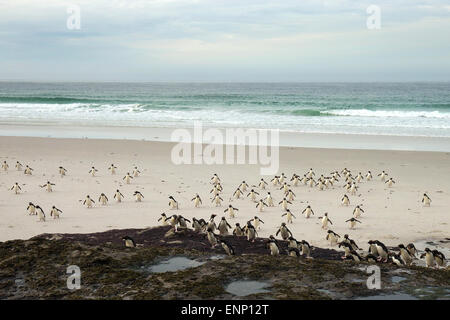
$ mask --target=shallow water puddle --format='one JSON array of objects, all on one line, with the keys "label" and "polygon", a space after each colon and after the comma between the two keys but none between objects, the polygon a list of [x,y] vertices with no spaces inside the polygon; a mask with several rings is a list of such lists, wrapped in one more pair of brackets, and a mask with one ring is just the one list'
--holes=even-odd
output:
[{"label": "shallow water puddle", "polygon": [[155,273],[171,272],[188,269],[189,268],[195,268],[207,262],[205,261],[199,261],[191,259],[184,257],[173,257],[162,261],[157,264],[150,266],[149,271]]},{"label": "shallow water puddle", "polygon": [[244,297],[242,296],[247,296],[251,294],[266,293],[270,292],[269,290],[263,289],[270,285],[266,282],[260,281],[253,281],[239,280],[241,281],[236,281],[232,282],[226,286],[225,290],[230,293],[234,295]]},{"label": "shallow water puddle", "polygon": [[395,283],[399,283],[399,282],[407,280],[407,278],[398,276],[392,276],[391,278],[391,282]]}]

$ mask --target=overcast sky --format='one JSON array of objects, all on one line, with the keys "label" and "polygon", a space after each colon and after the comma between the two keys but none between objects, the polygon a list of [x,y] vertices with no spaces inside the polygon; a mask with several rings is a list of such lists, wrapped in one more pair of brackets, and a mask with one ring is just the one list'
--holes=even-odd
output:
[{"label": "overcast sky", "polygon": [[[0,0],[0,80],[65,81],[302,81],[450,81],[450,2],[446,0],[392,0],[382,1],[330,0],[326,1],[300,0],[254,1],[246,0],[74,0]],[[381,29],[368,29],[366,23],[369,16],[365,9],[373,4],[380,7]],[[72,5],[79,5],[81,26],[79,30],[71,30],[67,28],[68,8]]]}]

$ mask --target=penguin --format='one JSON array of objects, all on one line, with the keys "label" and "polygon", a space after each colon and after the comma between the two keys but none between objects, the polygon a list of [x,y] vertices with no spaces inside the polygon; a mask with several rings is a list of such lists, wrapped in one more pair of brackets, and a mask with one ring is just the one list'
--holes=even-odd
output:
[{"label": "penguin", "polygon": [[256,209],[257,208],[259,212],[262,212],[264,208],[264,206],[268,207],[268,205],[262,200],[264,199],[260,199],[256,205]]},{"label": "penguin", "polygon": [[358,187],[355,182],[352,182],[349,188],[348,187],[348,191],[349,191],[351,195],[356,195],[356,191],[358,190]]},{"label": "penguin", "polygon": [[108,197],[103,193],[100,194],[102,195],[100,195],[98,200],[101,205],[106,206],[108,201],[109,201]]},{"label": "penguin", "polygon": [[356,262],[359,262],[363,260],[363,259],[356,251],[352,250],[351,249],[350,254],[347,258],[348,260],[352,260]]},{"label": "penguin", "polygon": [[287,179],[286,175],[283,173],[282,173],[279,179],[280,184],[284,183],[285,179]]},{"label": "penguin", "polygon": [[24,174],[27,175],[32,175],[32,171],[34,171],[34,169],[33,169],[27,165],[26,166],[26,167],[24,171]]},{"label": "penguin", "polygon": [[345,194],[341,200],[341,204],[345,206],[348,206],[350,204],[350,200],[348,196],[346,195]]},{"label": "penguin", "polygon": [[9,166],[5,160],[2,164],[2,167],[4,171],[8,171]]},{"label": "penguin", "polygon": [[409,252],[406,247],[402,244],[399,244],[398,246],[400,250],[400,258],[401,258],[405,265],[411,265],[413,259],[412,258]]},{"label": "penguin", "polygon": [[228,228],[231,228],[231,225],[228,224],[225,217],[222,217],[222,218],[218,225],[218,228],[220,235],[228,235]]},{"label": "penguin", "polygon": [[124,243],[125,247],[131,248],[135,248],[136,247],[136,243],[135,243],[134,239],[128,236],[124,236],[123,238],[122,236],[122,240]]},{"label": "penguin", "polygon": [[135,166],[132,172],[133,177],[138,177],[141,172],[139,171],[137,166]]},{"label": "penguin", "polygon": [[42,188],[46,188],[47,193],[48,192],[52,192],[53,190],[52,191],[52,186],[55,186],[55,184],[50,182],[51,181],[47,181],[44,185],[40,186]]},{"label": "penguin", "polygon": [[199,233],[203,231],[206,226],[206,223],[204,219],[199,219],[199,220],[194,217],[192,220],[192,228],[193,228],[195,232]]},{"label": "penguin", "polygon": [[133,179],[133,178],[129,173],[128,171],[127,173],[123,178],[124,181],[125,179],[126,184],[130,184],[131,183],[131,179]]},{"label": "penguin", "polygon": [[315,176],[315,174],[312,168],[310,168],[310,169],[307,174],[306,173],[307,178],[313,178],[311,177]]},{"label": "penguin", "polygon": [[357,219],[352,217],[352,218],[345,221],[346,222],[350,222],[350,229],[354,229],[356,225],[357,222],[360,223],[362,222],[358,220]]},{"label": "penguin", "polygon": [[21,188],[17,182],[15,182],[15,184],[9,189],[12,190],[13,190],[15,194],[19,194],[22,190]]},{"label": "penguin", "polygon": [[223,199],[217,194],[212,200],[211,202],[216,204],[214,205],[217,207],[222,206],[222,203]]},{"label": "penguin", "polygon": [[194,198],[193,198],[190,200],[194,202],[194,206],[197,208],[198,207],[202,204],[202,201],[199,195],[200,194],[196,194]]},{"label": "penguin", "polygon": [[425,248],[425,252],[420,256],[420,258],[424,258],[425,257],[426,266],[429,267],[434,267],[435,265],[435,259],[433,253],[429,248]]},{"label": "penguin", "polygon": [[216,184],[220,182],[220,179],[217,174],[214,174],[212,178],[210,179],[213,184]]},{"label": "penguin", "polygon": [[289,201],[285,198],[283,198],[283,200],[278,203],[280,205],[281,204],[283,210],[286,211],[287,211],[288,207],[288,204],[292,204],[293,203]]},{"label": "penguin", "polygon": [[89,195],[87,195],[85,201],[84,199],[83,205],[86,205],[88,209],[89,208],[92,208],[93,204],[95,203],[94,200],[91,199]]},{"label": "penguin", "polygon": [[241,227],[239,223],[237,223],[236,222],[235,227],[233,231],[233,235],[238,236],[244,236],[245,234],[245,230]]},{"label": "penguin", "polygon": [[213,194],[213,196],[219,195],[221,193],[221,189],[219,184],[215,185],[214,186],[210,191],[210,194]]},{"label": "penguin", "polygon": [[174,209],[178,210],[179,209],[179,205],[177,201],[172,197],[174,196],[169,196],[169,206],[172,210]]},{"label": "penguin", "polygon": [[334,179],[334,180],[338,181],[338,177],[339,178],[341,177],[338,171],[333,171],[335,172],[331,172],[330,174]]},{"label": "penguin", "polygon": [[270,255],[275,256],[280,254],[280,250],[277,241],[275,239],[271,238],[270,240],[269,238],[268,244],[270,251]]},{"label": "penguin", "polygon": [[178,215],[177,218],[177,222],[179,226],[179,228],[186,229],[188,228],[187,222],[191,223],[191,221],[185,218],[181,215]]},{"label": "penguin", "polygon": [[242,190],[242,192],[245,192],[249,186],[248,185],[245,181],[242,181],[242,182],[238,188]]},{"label": "penguin", "polygon": [[114,199],[116,199],[116,201],[120,203],[124,197],[122,193],[118,190],[120,189],[117,189],[115,194],[114,195]]},{"label": "penguin", "polygon": [[251,201],[255,202],[256,200],[256,195],[259,195],[259,193],[255,191],[253,190],[255,189],[251,189],[251,190],[247,195],[248,198],[250,196]]},{"label": "penguin", "polygon": [[316,182],[316,186],[318,186],[319,190],[322,191],[324,190],[326,186],[324,182],[324,180],[320,179],[319,179],[317,184]]},{"label": "penguin", "polygon": [[364,178],[361,172],[359,172],[356,178],[356,180],[359,184],[363,179],[364,181]]},{"label": "penguin", "polygon": [[294,201],[294,197],[296,197],[295,193],[290,189],[289,189],[285,195],[289,202],[290,201]]},{"label": "penguin", "polygon": [[178,215],[175,214],[169,217],[168,218],[168,223],[173,227],[175,227],[177,225],[178,221]]},{"label": "penguin", "polygon": [[320,228],[324,229],[327,229],[328,227],[328,223],[333,224],[331,220],[329,219],[328,214],[329,213],[324,213],[324,216],[322,217],[319,217],[319,219],[321,218],[322,220],[322,227]]},{"label": "penguin", "polygon": [[361,216],[361,213],[364,213],[364,210],[359,206],[361,205],[357,205],[353,211],[353,214],[354,218],[357,218]]},{"label": "penguin", "polygon": [[345,175],[346,174],[349,172],[350,172],[347,168],[343,168],[345,169],[341,170],[341,174]]},{"label": "penguin", "polygon": [[38,216],[39,218],[39,222],[45,222],[45,214],[43,210],[40,206],[36,206],[35,208]]},{"label": "penguin", "polygon": [[217,246],[218,240],[214,233],[212,229],[208,228],[207,231],[207,238],[213,249],[214,248]]},{"label": "penguin", "polygon": [[36,211],[36,206],[31,202],[30,201],[26,210],[29,212],[29,215],[33,215],[37,214]]},{"label": "penguin", "polygon": [[164,212],[160,215],[162,216],[158,219],[158,222],[161,221],[163,226],[167,226],[169,224],[168,221],[169,220],[165,213]]},{"label": "penguin", "polygon": [[365,260],[369,263],[376,263],[377,261],[377,257],[372,254],[368,253],[370,254],[368,254],[365,256]]},{"label": "penguin", "polygon": [[372,180],[373,177],[371,171],[369,170],[366,175],[365,177],[367,182],[368,181]]},{"label": "penguin", "polygon": [[66,175],[67,171],[64,167],[60,166],[59,165],[58,171],[62,179],[65,175]]},{"label": "penguin", "polygon": [[137,191],[136,190],[133,194],[133,196],[137,197],[136,198],[136,202],[142,202],[142,199],[144,199],[144,197],[141,192]]},{"label": "penguin", "polygon": [[392,187],[393,184],[395,184],[395,182],[392,177],[390,178],[388,178],[390,179],[386,181],[385,184],[388,184],[388,187]]},{"label": "penguin", "polygon": [[286,223],[283,222],[276,233],[276,235],[277,237],[279,233],[284,241],[285,240],[292,236],[292,235],[291,231],[287,228]]},{"label": "penguin", "polygon": [[384,182],[385,182],[385,180],[388,175],[383,169],[382,173],[378,174],[378,176],[380,176],[381,181]]},{"label": "penguin", "polygon": [[341,241],[344,242],[345,242],[351,245],[353,251],[354,249],[355,251],[359,249],[359,248],[354,240],[350,239],[348,234],[345,234],[344,236],[344,240]]},{"label": "penguin", "polygon": [[400,254],[393,253],[389,253],[389,257],[391,258],[392,263],[396,264],[397,266],[401,266],[405,265],[404,260],[403,262],[402,258]]},{"label": "penguin", "polygon": [[97,171],[98,173],[98,170],[94,167],[92,167],[89,172],[93,178],[95,175]]},{"label": "penguin", "polygon": [[338,238],[340,238],[340,236],[331,230],[328,230],[327,233],[326,240],[329,241],[330,241],[330,245],[333,246],[337,244],[338,242]]},{"label": "penguin", "polygon": [[303,240],[301,242],[301,254],[305,256],[307,257],[305,258],[311,258],[311,254],[310,256],[311,251],[311,247],[309,243],[307,241]]},{"label": "penguin", "polygon": [[18,161],[17,160],[15,166],[17,170],[18,171],[22,171],[23,165]]},{"label": "penguin", "polygon": [[287,220],[287,224],[288,223],[292,224],[293,222],[292,218],[296,218],[291,212],[288,208],[285,213],[280,216],[283,216],[281,217],[286,216]]},{"label": "penguin", "polygon": [[312,178],[310,178],[307,180],[307,184],[310,185],[308,186],[312,188],[313,187],[316,185],[316,181]]},{"label": "penguin", "polygon": [[263,190],[266,188],[267,184],[263,178],[261,178],[260,183],[259,181],[258,187]]},{"label": "penguin", "polygon": [[289,189],[289,185],[285,182],[283,184],[279,189],[280,190],[284,190],[282,191],[286,194],[287,193]]},{"label": "penguin", "polygon": [[288,247],[288,255],[292,257],[300,257],[301,255],[301,254],[298,248],[290,247]]},{"label": "penguin", "polygon": [[443,253],[437,250],[432,250],[432,253],[437,266],[438,267],[445,267],[446,261],[446,259]]},{"label": "penguin", "polygon": [[275,176],[271,181],[273,185],[273,186],[277,186],[279,183],[280,185],[279,176]]},{"label": "penguin", "polygon": [[236,254],[235,253],[234,248],[231,246],[232,245],[223,240],[221,240],[219,241],[222,247],[227,254],[227,255],[231,256]]},{"label": "penguin", "polygon": [[240,199],[240,198],[242,194],[242,192],[238,187],[234,193],[233,192],[233,197],[237,198],[235,199]]},{"label": "penguin", "polygon": [[110,164],[112,165],[107,169],[112,173],[110,174],[114,175],[116,174],[116,170],[117,168],[114,164]]},{"label": "penguin", "polygon": [[375,257],[378,258],[379,256],[375,241],[374,240],[370,240],[368,241],[369,247],[368,252]]},{"label": "penguin", "polygon": [[268,192],[266,199],[266,201],[269,207],[274,207],[273,197],[272,197],[270,192]]},{"label": "penguin", "polygon": [[416,258],[417,249],[416,249],[414,244],[413,243],[409,243],[406,247],[406,249],[407,249],[409,253],[412,258]]},{"label": "penguin", "polygon": [[349,243],[342,241],[343,242],[339,242],[338,245],[339,248],[343,247],[344,251],[344,256],[341,257],[343,260],[351,255],[351,251],[354,251],[352,247]]},{"label": "penguin", "polygon": [[254,227],[251,223],[252,222],[247,222],[246,229],[247,240],[251,242],[255,242],[255,241],[257,234],[256,229]]},{"label": "penguin", "polygon": [[329,177],[325,179],[325,186],[328,188],[332,187],[334,185],[334,181],[335,181],[333,177],[329,178],[331,177]]},{"label": "penguin", "polygon": [[428,206],[428,208],[431,204],[431,200],[432,201],[430,197],[425,193],[423,195],[422,201],[420,202],[422,202],[424,206]]},{"label": "penguin", "polygon": [[314,211],[312,209],[310,205],[308,205],[302,212],[302,214],[305,214],[305,217],[308,218],[312,215],[314,215]]},{"label": "penguin", "polygon": [[261,229],[260,225],[261,223],[264,224],[264,220],[263,222],[259,217],[255,216],[254,217],[252,220],[255,228],[255,229],[259,230]]},{"label": "penguin", "polygon": [[291,237],[288,238],[288,248],[298,248],[299,244],[299,243],[296,239],[291,236]]},{"label": "penguin", "polygon": [[57,206],[52,206],[52,208],[50,212],[50,216],[53,216],[55,220],[56,219],[59,219],[60,215],[60,213],[61,213],[63,212],[59,209],[55,207]]},{"label": "penguin", "polygon": [[294,173],[291,179],[290,180],[292,183],[293,181],[293,186],[296,187],[299,185],[300,181],[299,177],[300,178],[297,174]]},{"label": "penguin", "polygon": [[304,185],[307,185],[308,179],[306,176],[306,174],[301,178],[300,182]]},{"label": "penguin", "polygon": [[210,218],[207,225],[207,229],[211,229],[214,232],[217,228],[216,224],[214,220],[216,216],[217,215],[213,214],[210,217]]},{"label": "penguin", "polygon": [[230,204],[227,209],[224,210],[224,213],[227,213],[228,212],[230,218],[235,218],[236,214],[236,211],[239,211],[239,209],[235,208]]},{"label": "penguin", "polygon": [[389,254],[389,252],[386,246],[381,242],[377,240],[374,241],[374,242],[376,246],[378,254],[378,258],[381,262],[382,259],[384,262],[387,262]]}]

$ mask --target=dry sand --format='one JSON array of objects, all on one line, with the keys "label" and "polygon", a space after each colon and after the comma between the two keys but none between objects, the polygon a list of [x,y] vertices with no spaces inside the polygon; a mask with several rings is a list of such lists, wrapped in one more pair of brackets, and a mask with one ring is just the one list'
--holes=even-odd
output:
[{"label": "dry sand", "polygon": [[[283,220],[281,207],[267,208],[262,214],[255,209],[255,204],[247,198],[243,200],[229,200],[232,194],[242,180],[246,180],[250,185],[257,184],[260,178],[258,165],[173,165],[170,158],[172,143],[120,140],[61,139],[17,137],[0,137],[0,162],[6,160],[10,167],[8,172],[0,171],[0,241],[15,239],[25,239],[43,233],[89,233],[121,228],[140,228],[158,225],[157,220],[162,212],[180,214],[189,219],[194,217],[207,219],[213,212],[221,217],[226,206],[230,203],[239,209],[237,218],[228,220],[232,226],[238,221],[242,225],[257,214],[265,223],[259,233],[260,237],[274,234]],[[347,167],[354,173],[372,171],[375,179],[369,182],[362,182],[356,196],[349,195],[351,203],[349,207],[341,206],[340,200],[344,194],[343,179],[332,188],[322,191],[304,186],[292,187],[297,196],[290,209],[297,217],[289,228],[298,240],[304,239],[316,246],[329,247],[318,217],[327,211],[333,223],[331,229],[341,235],[347,233],[360,244],[366,243],[370,239],[377,239],[391,246],[426,239],[441,239],[450,236],[450,153],[435,152],[386,151],[298,148],[282,147],[280,151],[280,170],[290,178],[293,172],[302,175],[311,167],[315,169],[316,177]],[[210,195],[211,186],[209,182],[213,173],[217,173],[221,178],[224,189],[222,207],[216,208],[211,204]],[[350,230],[345,220],[351,218],[353,209],[358,204],[362,204],[365,212],[355,230]],[[47,222],[38,222],[37,216],[29,216],[26,210],[29,201],[39,204],[47,214]],[[143,174],[128,185],[121,179],[135,164]],[[397,183],[390,189],[375,176],[385,169]],[[32,176],[26,176],[14,168],[16,160],[35,169]],[[270,190],[277,202],[282,198],[282,191],[270,185],[267,190],[258,190],[262,197]],[[180,211],[170,211],[168,205],[168,195],[172,195],[180,202]],[[95,207],[89,210],[80,203],[88,193],[96,202]],[[55,220],[48,215],[53,204],[63,211],[59,220]],[[203,200],[203,206],[196,209],[190,199],[198,192]],[[54,192],[50,193],[38,187],[48,180],[55,183]],[[307,219],[300,213],[309,203],[316,215]],[[118,187],[125,196],[123,203],[116,203],[113,198],[114,192]],[[106,193],[110,200],[108,206],[101,206],[97,200],[101,192]],[[424,191],[432,198],[432,207],[423,207],[421,201]],[[140,190],[145,197],[143,202],[137,203],[132,195],[135,190]],[[9,189],[17,181],[22,187],[23,193],[16,195]],[[64,166],[68,171],[67,176],[61,178],[58,173],[58,166]],[[118,167],[116,175],[112,175],[107,169],[112,162]],[[93,165],[99,170],[97,177],[91,177],[88,172]],[[264,177],[268,182],[272,177]]]}]

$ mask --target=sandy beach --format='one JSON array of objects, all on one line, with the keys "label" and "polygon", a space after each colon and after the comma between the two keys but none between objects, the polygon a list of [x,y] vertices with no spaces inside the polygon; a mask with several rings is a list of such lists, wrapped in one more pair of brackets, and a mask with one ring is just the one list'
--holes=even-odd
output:
[{"label": "sandy beach", "polygon": [[[126,140],[65,139],[16,137],[0,137],[1,161],[7,160],[9,167],[8,172],[0,171],[0,241],[15,239],[26,239],[42,233],[86,233],[128,228],[141,228],[159,225],[157,220],[162,212],[180,214],[189,219],[194,217],[207,219],[213,213],[218,215],[217,221],[224,215],[223,210],[230,204],[239,209],[237,218],[226,218],[233,227],[236,222],[243,224],[257,214],[264,222],[258,234],[265,237],[275,233],[280,223],[286,221],[280,206],[268,208],[263,212],[257,212],[255,204],[247,198],[240,200],[232,199],[232,194],[242,180],[256,185],[260,178],[258,165],[174,165],[169,157],[173,143]],[[323,191],[305,186],[292,187],[297,197],[290,207],[296,218],[289,228],[297,239],[305,239],[315,246],[330,247],[318,217],[327,211],[333,224],[330,228],[342,236],[347,233],[360,244],[365,244],[370,239],[377,239],[390,246],[423,240],[442,239],[450,235],[450,219],[448,215],[450,184],[448,177],[450,172],[450,153],[439,152],[385,151],[281,147],[280,152],[280,170],[290,178],[293,173],[301,175],[313,167],[317,177],[347,167],[354,173],[372,171],[375,180],[361,182],[357,194],[349,197],[351,202],[350,207],[342,206],[340,200],[344,194],[343,178],[333,187]],[[215,207],[210,200],[210,178],[215,173],[219,174],[224,188],[222,207]],[[48,219],[39,223],[37,217],[28,215],[26,208],[29,201],[39,204],[45,211]],[[346,220],[352,217],[352,211],[356,205],[361,205],[365,210],[355,230],[350,230]],[[376,175],[384,169],[397,182],[389,189]],[[142,173],[128,185],[121,179],[136,165]],[[282,197],[282,191],[269,184],[267,190],[258,190],[262,198],[269,190],[277,203]],[[33,175],[28,177],[14,168],[16,161],[34,168]],[[88,209],[79,202],[89,194],[96,202],[94,208]],[[169,210],[168,203],[169,194],[180,202],[180,210]],[[54,205],[63,211],[59,220],[50,217],[50,208]],[[125,197],[123,203],[116,203],[113,198],[114,192],[118,187]],[[424,191],[432,198],[432,207],[424,207],[421,202]],[[204,202],[200,208],[195,208],[191,200],[197,192]],[[309,204],[316,214],[307,219],[300,213]],[[101,206],[97,200],[102,192],[110,198],[108,206]],[[55,184],[51,193],[39,187],[48,180]],[[138,189],[145,197],[142,203],[136,202],[132,195]],[[10,189],[15,182],[19,183],[23,192],[17,195]],[[59,177],[58,166],[64,166],[68,171],[67,176]],[[107,170],[112,162],[119,168],[114,176]],[[99,170],[94,178],[88,172],[93,165]],[[267,182],[273,177],[264,177]]]}]

